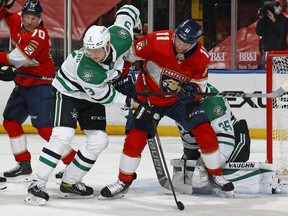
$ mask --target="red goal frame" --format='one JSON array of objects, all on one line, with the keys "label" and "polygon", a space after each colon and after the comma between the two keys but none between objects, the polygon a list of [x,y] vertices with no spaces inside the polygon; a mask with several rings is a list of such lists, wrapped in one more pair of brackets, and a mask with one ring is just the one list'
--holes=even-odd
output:
[{"label": "red goal frame", "polygon": [[[267,162],[272,164],[273,162],[273,117],[272,113],[273,105],[272,106],[273,99],[271,98],[267,98],[266,101],[266,137],[267,141],[266,146],[267,151],[266,152],[266,156]],[[272,93],[273,89],[273,80],[272,61],[273,57],[288,57],[288,51],[270,51],[267,56],[266,65],[266,93]]]}]

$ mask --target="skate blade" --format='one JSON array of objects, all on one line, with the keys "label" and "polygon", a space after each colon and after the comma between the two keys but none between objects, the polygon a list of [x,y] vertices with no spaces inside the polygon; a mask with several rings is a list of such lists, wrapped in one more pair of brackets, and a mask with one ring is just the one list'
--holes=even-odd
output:
[{"label": "skate blade", "polygon": [[105,197],[101,195],[98,196],[98,200],[114,200],[121,199],[126,195],[124,194],[119,194],[117,195],[116,195],[112,197]]},{"label": "skate blade", "polygon": [[12,183],[16,183],[29,182],[33,180],[33,175],[29,174],[31,175],[23,175],[15,177],[6,177],[7,181],[7,182]]},{"label": "skate blade", "polygon": [[0,190],[3,190],[7,188],[7,187],[6,183],[1,183],[0,186]]},{"label": "skate blade", "polygon": [[60,192],[58,195],[59,198],[66,199],[90,199],[94,197],[94,194],[87,196],[83,196],[76,194],[70,193],[66,193]]},{"label": "skate blade", "polygon": [[38,197],[35,196],[31,194],[29,194],[24,198],[24,202],[30,205],[39,206],[40,206],[44,205],[47,201],[45,199]]},{"label": "skate blade", "polygon": [[221,190],[217,188],[213,188],[213,194],[222,198],[233,198],[235,197],[235,193],[232,191],[221,191]]}]

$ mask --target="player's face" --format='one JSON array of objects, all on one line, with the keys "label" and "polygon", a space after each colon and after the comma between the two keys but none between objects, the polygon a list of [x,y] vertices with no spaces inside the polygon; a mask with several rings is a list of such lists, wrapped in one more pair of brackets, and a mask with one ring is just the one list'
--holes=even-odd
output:
[{"label": "player's face", "polygon": [[89,56],[91,58],[96,62],[98,63],[102,61],[103,61],[106,56],[106,53],[104,48],[100,48],[96,49],[87,49],[87,53]]},{"label": "player's face", "polygon": [[32,31],[38,27],[40,20],[40,19],[37,15],[29,14],[23,14],[22,16],[22,20],[23,26],[26,31]]},{"label": "player's face", "polygon": [[176,36],[174,42],[175,49],[177,54],[182,54],[189,50],[197,44],[194,44],[186,43],[182,41]]}]

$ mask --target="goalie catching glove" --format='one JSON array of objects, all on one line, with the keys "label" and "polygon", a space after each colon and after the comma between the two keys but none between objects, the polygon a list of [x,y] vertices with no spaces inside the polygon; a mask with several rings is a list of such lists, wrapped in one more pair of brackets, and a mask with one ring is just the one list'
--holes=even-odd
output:
[{"label": "goalie catching glove", "polygon": [[194,102],[197,96],[193,95],[200,92],[199,86],[197,84],[190,82],[186,84],[185,83],[182,89],[178,92],[176,94],[176,98],[178,99],[180,103],[185,104],[191,103]]},{"label": "goalie catching glove", "polygon": [[137,108],[133,111],[133,115],[135,119],[142,120],[153,121],[151,120],[159,121],[161,117],[160,114],[159,114],[155,112],[146,104],[139,104],[132,99],[128,97],[126,99],[126,103],[125,107],[128,108],[132,109],[136,103],[137,104],[138,104]]},{"label": "goalie catching glove", "polygon": [[17,75],[17,69],[14,67],[5,65],[1,65],[3,66],[0,66],[0,80],[5,81],[13,81]]}]

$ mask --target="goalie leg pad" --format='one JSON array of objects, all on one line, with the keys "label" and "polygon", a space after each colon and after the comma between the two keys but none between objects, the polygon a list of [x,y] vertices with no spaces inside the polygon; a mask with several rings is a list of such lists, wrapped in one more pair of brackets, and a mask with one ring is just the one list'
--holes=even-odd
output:
[{"label": "goalie leg pad", "polygon": [[[223,175],[226,180],[232,181],[235,187],[234,192],[236,194],[272,194],[272,189],[273,187],[276,194],[275,189],[282,187],[286,189],[281,193],[288,193],[288,184],[279,184],[275,176],[275,169],[272,164],[257,162],[240,162],[236,163],[227,163],[223,168]],[[193,187],[193,193],[200,194],[213,194],[217,195],[221,197],[232,197],[235,195],[225,193],[223,194],[211,187],[210,183],[206,185],[205,182],[205,171],[200,168],[202,167],[197,167],[196,162],[192,160],[187,160],[185,167],[185,182],[188,184],[192,183]],[[171,160],[171,164],[173,167],[173,180],[181,183],[178,184],[183,184],[184,180],[179,177],[179,170],[184,170],[184,160],[178,159]],[[280,190],[277,192],[280,193]]]}]

